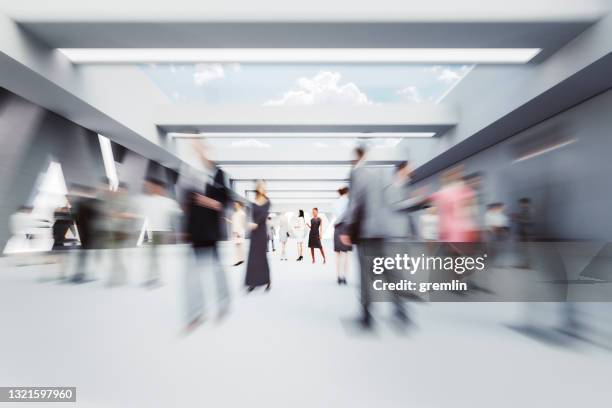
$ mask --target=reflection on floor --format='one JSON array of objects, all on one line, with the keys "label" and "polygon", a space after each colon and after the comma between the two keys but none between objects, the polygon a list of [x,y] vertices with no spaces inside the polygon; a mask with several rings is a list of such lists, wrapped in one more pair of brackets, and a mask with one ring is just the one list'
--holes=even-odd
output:
[{"label": "reflection on floor", "polygon": [[[260,289],[247,295],[243,288],[244,266],[226,268],[233,285],[232,311],[223,321],[216,321],[212,307],[209,320],[188,336],[181,334],[183,298],[180,283],[184,260],[184,248],[170,247],[164,250],[165,286],[150,291],[139,287],[143,274],[138,255],[130,255],[131,285],[109,289],[99,281],[77,286],[47,281],[54,273],[54,266],[44,265],[25,267],[5,266],[0,269],[0,362],[0,385],[31,386],[78,386],[78,407],[444,407],[544,407],[609,406],[612,351],[583,340],[559,344],[546,337],[522,332],[525,321],[549,334],[556,305],[422,303],[409,308],[416,326],[399,333],[389,321],[386,305],[378,304],[376,330],[369,334],[357,331],[350,320],[357,315],[358,303],[355,273],[349,277],[349,286],[338,287],[335,281],[334,258],[329,248],[328,263],[312,265],[308,257],[301,263],[295,262],[295,248],[291,244],[288,261],[280,261],[278,251],[270,254],[273,284],[269,294]],[[594,306],[592,312],[601,314],[602,307],[610,317],[608,305]],[[224,259],[231,264],[231,248],[226,248]],[[215,299],[208,291],[207,301]]]}]

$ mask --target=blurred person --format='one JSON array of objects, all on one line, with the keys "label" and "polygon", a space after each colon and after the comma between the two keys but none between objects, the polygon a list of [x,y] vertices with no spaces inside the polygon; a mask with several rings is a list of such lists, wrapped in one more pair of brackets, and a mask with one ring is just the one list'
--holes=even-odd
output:
[{"label": "blurred person", "polygon": [[[463,176],[464,169],[463,165],[458,165],[444,172],[441,177],[442,181],[440,190],[429,195],[428,200],[436,207],[438,215],[438,233],[441,244],[438,250],[438,256],[459,257],[476,253],[481,251],[479,231],[475,217],[475,191],[467,185]],[[430,280],[437,282],[450,282],[455,279],[469,279],[471,288],[484,288],[484,285],[475,283],[476,280],[487,280],[475,275],[469,270],[460,275],[451,270],[435,270],[430,272]],[[449,293],[439,292],[430,295],[430,299],[434,297],[445,297]],[[462,296],[467,293],[458,290],[448,292]],[[484,275],[487,271],[481,271],[478,275]]]},{"label": "blurred person", "polygon": [[71,283],[83,283],[93,278],[88,268],[94,254],[99,255],[98,251],[102,246],[101,238],[99,229],[100,223],[102,205],[95,189],[87,186],[74,186],[71,192],[73,205],[73,209],[80,245],[77,262],[74,273],[71,279]]},{"label": "blurred person", "polygon": [[289,223],[286,214],[281,214],[279,221],[279,239],[281,246],[281,253],[280,260],[287,260],[286,251],[286,245],[288,240],[290,236],[289,229]]},{"label": "blurred person", "polygon": [[[437,225],[438,233],[438,239],[441,243],[436,250],[439,256],[446,257],[457,257],[481,252],[479,228],[475,219],[474,201],[475,193],[467,184],[463,175],[463,165],[457,165],[443,172],[441,176],[441,187],[437,192],[429,193],[419,192],[416,197],[411,198],[400,204],[406,209],[411,210],[421,208],[425,205],[431,205],[436,207],[438,219]],[[471,275],[473,271],[467,271],[459,276],[454,271],[440,270],[430,270],[430,280],[437,282],[449,282],[455,279],[463,279]],[[455,294],[465,294],[460,291],[454,291]],[[435,296],[445,296],[445,293],[439,293]]]},{"label": "blurred person", "polygon": [[246,235],[246,215],[241,202],[237,201],[234,204],[234,210],[230,222],[232,226],[232,239],[234,243],[235,255],[233,266],[238,266],[244,263],[244,242]]},{"label": "blurred person", "polygon": [[273,252],[275,252],[275,241],[274,243],[275,237],[275,227],[272,218],[268,215],[267,222],[267,236]]},{"label": "blurred person", "polygon": [[99,227],[103,237],[106,253],[110,260],[111,265],[107,283],[108,286],[119,286],[127,283],[128,279],[128,271],[126,267],[125,256],[124,250],[129,247],[131,242],[134,246],[137,240],[136,235],[137,227],[136,222],[137,218],[133,204],[125,183],[120,182],[116,190],[107,190],[102,193],[102,214]]},{"label": "blurred person", "polygon": [[218,241],[222,239],[221,222],[224,210],[230,201],[230,194],[224,172],[213,163],[208,157],[204,146],[195,140],[192,145],[208,175],[208,180],[203,189],[199,188],[192,188],[187,192],[186,215],[186,230],[194,252],[193,264],[188,266],[185,273],[186,294],[187,330],[192,330],[202,322],[204,317],[204,297],[202,285],[202,270],[207,267],[212,267],[216,280],[219,317],[223,317],[228,312],[230,303],[230,296],[225,272],[219,256]]},{"label": "blurred person", "polygon": [[349,188],[345,186],[337,190],[339,197],[334,204],[333,211],[335,221],[334,230],[334,250],[336,254],[336,263],[337,279],[338,285],[347,284],[346,277],[348,273],[349,257],[348,252],[352,250],[352,246],[346,245],[341,241],[340,237],[345,231],[345,223],[343,222],[348,205],[348,200]]},{"label": "blurred person", "polygon": [[74,215],[71,210],[69,203],[65,206],[57,209],[54,213],[54,223],[52,228],[53,240],[53,246],[52,251],[58,255],[59,271],[58,277],[60,280],[65,278],[66,270],[65,271],[66,250],[70,248],[69,244],[76,241],[76,239],[71,240],[66,237],[69,231],[72,233],[73,237],[77,236],[75,225]]},{"label": "blurred person", "polygon": [[[358,322],[364,329],[370,329],[372,322],[370,308],[372,300],[371,285],[373,280],[372,269],[372,257],[385,255],[385,239],[389,233],[387,225],[388,220],[387,215],[384,190],[389,183],[378,169],[367,165],[365,148],[360,146],[354,149],[355,158],[353,167],[350,174],[350,191],[348,207],[343,220],[347,224],[346,232],[341,235],[341,241],[346,245],[356,244],[359,259],[362,314]],[[394,315],[399,323],[405,326],[409,321],[401,297],[397,291],[392,291],[390,295],[395,310]],[[394,270],[379,276],[388,281],[398,281]]]},{"label": "blurred person", "polygon": [[293,226],[293,234],[296,240],[297,246],[298,257],[296,261],[303,261],[303,247],[305,235],[306,226],[304,212],[301,208],[298,212],[298,217],[297,217]]},{"label": "blurred person", "polygon": [[74,216],[71,211],[70,207],[67,205],[57,209],[54,213],[53,236],[54,242],[53,249],[58,250],[63,249],[68,242],[67,235],[69,231],[76,237],[76,230],[74,224]]},{"label": "blurred person", "polygon": [[509,228],[510,226],[509,219],[504,212],[505,207],[503,203],[493,203],[488,205],[484,220],[485,225],[485,239],[487,250],[489,265],[502,267],[506,264],[501,260],[507,255],[506,240],[509,235]]},{"label": "blurred person", "polygon": [[441,187],[438,191],[431,193],[426,193],[427,187],[420,188],[415,196],[397,204],[396,208],[410,211],[423,208],[427,206],[434,206],[438,215],[438,237],[440,241],[450,243],[452,248],[452,243],[478,242],[478,235],[474,232],[478,230],[474,219],[473,200],[475,193],[466,183],[462,176],[463,166],[458,165],[442,173],[441,178]]},{"label": "blurred person", "polygon": [[508,217],[505,213],[505,207],[503,203],[494,203],[489,205],[485,214],[485,225],[487,234],[490,241],[503,241],[508,235],[510,226]]},{"label": "blurred person", "polygon": [[259,180],[256,185],[256,196],[252,206],[252,219],[249,225],[251,230],[250,243],[245,280],[245,284],[249,292],[253,291],[256,287],[265,285],[268,292],[271,288],[270,273],[267,257],[268,234],[267,229],[267,222],[270,206],[270,202],[267,196],[267,188],[266,184],[263,180]]},{"label": "blurred person", "polygon": [[531,200],[525,197],[518,200],[518,212],[512,214],[511,219],[514,233],[517,241],[515,244],[515,254],[516,260],[512,263],[518,268],[525,269],[529,269],[532,263],[531,256],[531,248],[534,246],[530,243],[534,240],[534,233],[533,229],[535,224],[533,210]]},{"label": "blurred person", "polygon": [[431,205],[427,205],[424,212],[420,215],[419,220],[419,229],[421,237],[424,241],[429,242],[434,242],[439,239],[438,228],[438,217],[436,207]]},{"label": "blurred person", "polygon": [[[417,229],[413,217],[412,210],[405,212],[401,205],[414,194],[411,183],[412,169],[409,161],[403,161],[394,166],[391,178],[387,178],[387,170],[378,170],[384,173],[380,183],[384,183],[384,206],[379,209],[385,212],[387,221],[386,224],[387,231],[385,239],[385,251],[394,252],[389,255],[392,255],[400,251],[413,256],[420,256],[423,252],[422,245],[418,242]],[[404,271],[399,270],[392,272],[398,277],[404,275]],[[408,294],[408,296],[414,299],[414,293]]]},{"label": "blurred person", "polygon": [[[403,253],[415,257],[423,255],[424,249],[422,243],[418,242],[418,231],[413,212],[421,207],[411,208],[403,208],[403,204],[416,194],[412,185],[412,166],[408,160],[401,162],[394,166],[392,174],[388,178],[388,171],[382,169],[378,170],[381,174],[380,182],[384,184],[384,201],[379,211],[386,212],[386,232],[384,242],[384,247],[389,256],[394,256],[398,253]],[[414,300],[422,300],[414,291],[403,291],[401,296]],[[387,272],[393,275],[394,280],[406,277],[405,271],[399,269]],[[427,274],[419,273],[419,278]]]},{"label": "blurred person", "polygon": [[517,235],[520,242],[530,242],[533,238],[533,231],[534,219],[532,206],[530,198],[522,198],[518,200],[519,210],[516,214],[513,215],[513,219],[516,226]]},{"label": "blurred person", "polygon": [[323,264],[327,263],[325,255],[324,250],[321,243],[321,237],[323,229],[322,220],[318,216],[318,209],[313,207],[312,212],[312,217],[309,224],[307,222],[306,226],[310,229],[309,235],[308,246],[310,249],[312,261],[313,265],[315,262],[315,248],[319,249],[323,258]]},{"label": "blurred person", "polygon": [[437,242],[439,238],[438,227],[439,222],[436,207],[431,205],[427,205],[423,213],[419,216],[419,229],[422,240],[426,242],[426,246],[429,254],[432,255],[434,254],[435,242]]},{"label": "blurred person", "polygon": [[166,191],[165,183],[156,179],[150,178],[145,183],[145,193],[140,198],[139,203],[140,215],[145,218],[149,252],[149,265],[144,285],[148,287],[153,287],[161,284],[160,278],[161,274],[159,263],[159,245],[175,243],[175,218],[183,212],[177,202],[167,196]]},{"label": "blurred person", "polygon": [[474,231],[474,239],[477,241],[481,239],[481,235],[485,233],[484,222],[485,214],[487,209],[486,204],[486,200],[483,189],[483,178],[480,172],[475,172],[464,177],[465,184],[472,190],[474,194],[472,198],[467,201],[467,210],[474,223],[475,230]]},{"label": "blurred person", "polygon": [[437,209],[439,217],[439,237],[441,241],[453,243],[476,242],[478,238],[474,233],[477,229],[472,208],[475,193],[464,181],[462,177],[463,167],[459,165],[445,172],[442,177],[442,186],[440,190],[431,194],[428,199],[433,202]]}]

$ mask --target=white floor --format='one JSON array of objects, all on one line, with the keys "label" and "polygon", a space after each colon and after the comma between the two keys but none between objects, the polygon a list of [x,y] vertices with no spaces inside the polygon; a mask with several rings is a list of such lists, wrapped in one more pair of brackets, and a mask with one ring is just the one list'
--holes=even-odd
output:
[{"label": "white floor", "polygon": [[[526,313],[543,327],[553,325],[555,305],[527,306],[507,303],[419,304],[409,308],[416,325],[407,332],[398,331],[389,321],[386,304],[377,304],[377,323],[372,333],[359,332],[351,321],[359,311],[355,276],[350,276],[348,287],[337,287],[332,252],[327,265],[294,262],[296,249],[291,245],[289,255],[291,261],[279,261],[278,251],[270,255],[273,288],[268,294],[259,289],[247,296],[242,286],[244,267],[226,268],[232,282],[233,298],[231,313],[222,321],[216,320],[212,306],[207,322],[190,335],[183,334],[181,277],[184,267],[183,248],[168,247],[164,256],[165,286],[149,291],[137,286],[143,275],[141,254],[130,251],[131,283],[121,288],[106,288],[101,281],[76,286],[42,281],[55,275],[55,266],[13,266],[10,259],[0,271],[0,386],[77,386],[78,407],[420,407],[611,407],[612,350],[582,340],[561,345],[523,334],[506,326],[523,323]],[[207,300],[214,304],[213,290],[208,291]],[[76,405],[57,403],[54,407]]]}]

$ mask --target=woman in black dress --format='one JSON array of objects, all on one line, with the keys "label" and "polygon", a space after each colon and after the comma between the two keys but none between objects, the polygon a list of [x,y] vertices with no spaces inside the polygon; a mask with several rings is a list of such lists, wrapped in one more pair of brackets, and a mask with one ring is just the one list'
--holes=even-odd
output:
[{"label": "woman in black dress", "polygon": [[270,205],[266,192],[266,185],[264,181],[260,180],[256,186],[256,197],[252,207],[252,221],[249,225],[251,230],[250,242],[245,281],[247,287],[249,292],[255,289],[255,287],[266,285],[266,290],[270,290],[270,274],[267,256],[267,246],[268,242],[267,227],[266,223],[268,216]]},{"label": "woman in black dress", "polygon": [[314,249],[317,248],[319,249],[323,258],[323,263],[326,264],[326,259],[324,251],[322,247],[321,241],[322,227],[322,222],[318,215],[318,209],[314,207],[312,211],[313,217],[308,225],[307,225],[310,229],[309,235],[308,246],[310,248],[312,260],[312,263],[315,263],[315,254]]}]

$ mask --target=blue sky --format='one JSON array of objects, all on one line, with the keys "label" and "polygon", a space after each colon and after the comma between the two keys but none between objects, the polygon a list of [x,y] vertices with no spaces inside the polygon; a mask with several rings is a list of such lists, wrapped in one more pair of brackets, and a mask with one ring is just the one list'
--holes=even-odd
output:
[{"label": "blue sky", "polygon": [[332,65],[234,64],[208,64],[158,64],[143,65],[142,69],[151,79],[171,100],[184,103],[280,105],[334,104],[436,103],[459,81],[470,71],[471,66],[453,65]]}]

